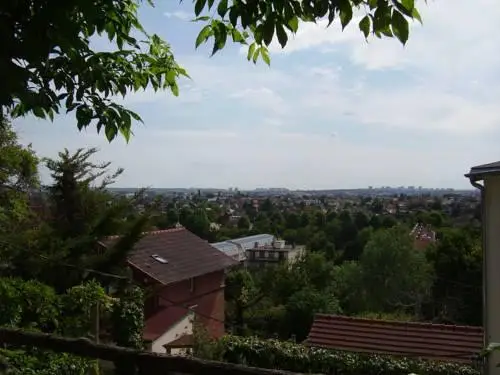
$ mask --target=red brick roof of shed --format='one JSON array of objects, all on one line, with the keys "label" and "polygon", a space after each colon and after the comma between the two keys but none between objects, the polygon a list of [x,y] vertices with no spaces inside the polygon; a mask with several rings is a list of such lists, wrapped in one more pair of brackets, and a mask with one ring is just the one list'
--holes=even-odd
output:
[{"label": "red brick roof of shed", "polygon": [[483,348],[483,331],[482,327],[448,325],[425,323],[388,321],[317,314],[305,344],[311,346],[354,352],[385,354],[412,357],[435,360],[470,363]]},{"label": "red brick roof of shed", "polygon": [[[143,236],[134,246],[128,258],[128,264],[157,281],[165,285],[226,269],[239,264],[238,262],[212,246],[207,242],[181,226],[180,228],[146,232]],[[119,236],[111,236],[100,242],[107,247],[112,246],[119,238]],[[163,258],[166,262],[159,262],[155,257]]]}]

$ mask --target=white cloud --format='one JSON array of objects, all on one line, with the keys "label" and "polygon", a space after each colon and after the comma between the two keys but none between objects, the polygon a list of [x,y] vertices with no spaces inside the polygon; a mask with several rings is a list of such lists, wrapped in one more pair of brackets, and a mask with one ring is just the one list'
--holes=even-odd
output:
[{"label": "white cloud", "polygon": [[172,12],[164,12],[164,16],[165,16],[168,18],[176,18],[184,21],[189,20],[193,18],[192,14],[189,13],[184,11],[176,11]]},{"label": "white cloud", "polygon": [[481,134],[500,129],[500,113],[496,109],[498,104],[494,101],[475,100],[465,95],[438,90],[430,83],[420,86],[413,86],[396,89],[389,89],[366,87],[359,83],[357,87],[345,87],[317,84],[309,88],[309,92],[303,96],[302,103],[304,111],[312,111],[327,118],[348,116],[351,121],[376,127],[382,129],[391,127],[413,131],[420,131],[464,135]]},{"label": "white cloud", "polygon": [[497,48],[500,40],[496,25],[500,15],[500,2],[493,0],[478,0],[474,1],[456,0],[441,0],[428,3],[416,2],[423,19],[423,26],[416,22],[412,23],[409,42],[404,48],[394,39],[378,39],[370,36],[368,44],[358,28],[358,19],[354,18],[344,31],[341,31],[338,20],[327,29],[325,19],[316,23],[302,23],[297,34],[291,37],[288,45],[283,50],[274,40],[271,49],[274,53],[290,54],[297,51],[315,49],[324,52],[343,52],[345,47],[352,61],[369,69],[376,69],[409,67],[444,74],[448,77],[457,77],[461,74],[472,75],[479,75],[483,72],[492,72],[500,64],[500,52]]},{"label": "white cloud", "polygon": [[265,126],[276,127],[280,127],[284,125],[284,123],[282,119],[275,117],[266,117],[265,119],[264,117],[263,124]]},{"label": "white cloud", "polygon": [[251,104],[257,108],[264,109],[277,114],[282,114],[287,111],[287,107],[286,103],[281,96],[272,90],[267,87],[261,87],[257,88],[248,88],[234,93],[229,96],[236,99],[240,99],[246,102]]}]

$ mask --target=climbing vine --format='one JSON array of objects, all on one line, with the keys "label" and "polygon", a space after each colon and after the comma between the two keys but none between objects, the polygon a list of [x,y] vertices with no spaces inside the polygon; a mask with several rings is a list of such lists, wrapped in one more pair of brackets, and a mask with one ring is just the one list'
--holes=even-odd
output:
[{"label": "climbing vine", "polygon": [[[112,336],[115,343],[120,346],[129,347],[137,349],[144,349],[143,335],[144,323],[144,296],[142,290],[138,287],[130,285],[126,285],[121,288],[118,293],[119,297],[113,305],[111,314],[112,324]],[[124,361],[115,363],[115,373],[121,375],[131,375],[136,373],[135,364]]]},{"label": "climbing vine", "polygon": [[118,297],[111,310],[112,328],[112,333],[113,339],[117,345],[139,349],[144,349],[143,333],[144,325],[144,296],[142,290],[136,286],[126,286],[118,293]]}]

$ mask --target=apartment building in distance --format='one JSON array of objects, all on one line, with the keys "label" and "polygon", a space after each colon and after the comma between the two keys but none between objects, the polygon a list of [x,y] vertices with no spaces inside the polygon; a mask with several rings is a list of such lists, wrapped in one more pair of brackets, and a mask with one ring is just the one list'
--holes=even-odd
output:
[{"label": "apartment building in distance", "polygon": [[219,242],[211,245],[227,255],[247,266],[263,266],[267,264],[274,264],[282,262],[292,262],[302,256],[305,252],[305,246],[301,245],[291,245],[269,234],[260,234]]}]

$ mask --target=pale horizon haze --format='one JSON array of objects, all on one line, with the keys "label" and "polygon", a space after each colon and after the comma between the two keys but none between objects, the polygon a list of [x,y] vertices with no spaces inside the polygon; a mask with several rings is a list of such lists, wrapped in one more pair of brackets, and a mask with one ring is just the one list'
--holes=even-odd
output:
[{"label": "pale horizon haze", "polygon": [[[155,8],[143,6],[140,15],[147,32],[158,34],[170,43],[179,64],[186,68],[192,79],[180,81],[180,95],[177,99],[168,92],[145,91],[127,96],[123,102],[141,115],[145,124],[134,124],[134,135],[128,145],[121,137],[110,143],[92,127],[81,132],[77,130],[74,114],[58,116],[53,122],[28,117],[14,120],[14,126],[24,144],[31,143],[40,156],[54,157],[65,147],[73,151],[80,147],[100,147],[99,159],[126,169],[115,187],[237,187],[244,190],[262,187],[284,187],[292,189],[333,189],[375,186],[408,186],[472,188],[464,175],[471,166],[500,160],[498,141],[500,134],[500,35],[495,28],[500,17],[500,2],[492,0],[440,0],[416,1],[424,23],[412,22],[408,44],[404,47],[395,39],[377,39],[371,36],[367,44],[358,28],[355,18],[343,33],[337,24],[326,30],[325,23],[303,24],[284,50],[276,44],[271,45],[271,65],[249,63],[239,45],[228,44],[225,50],[210,59],[211,44],[195,50],[194,42],[202,24],[190,22],[194,11],[192,2],[157,1]],[[100,39],[96,44],[97,48],[108,48],[107,43]],[[42,169],[42,179],[47,182],[47,172]]]}]

